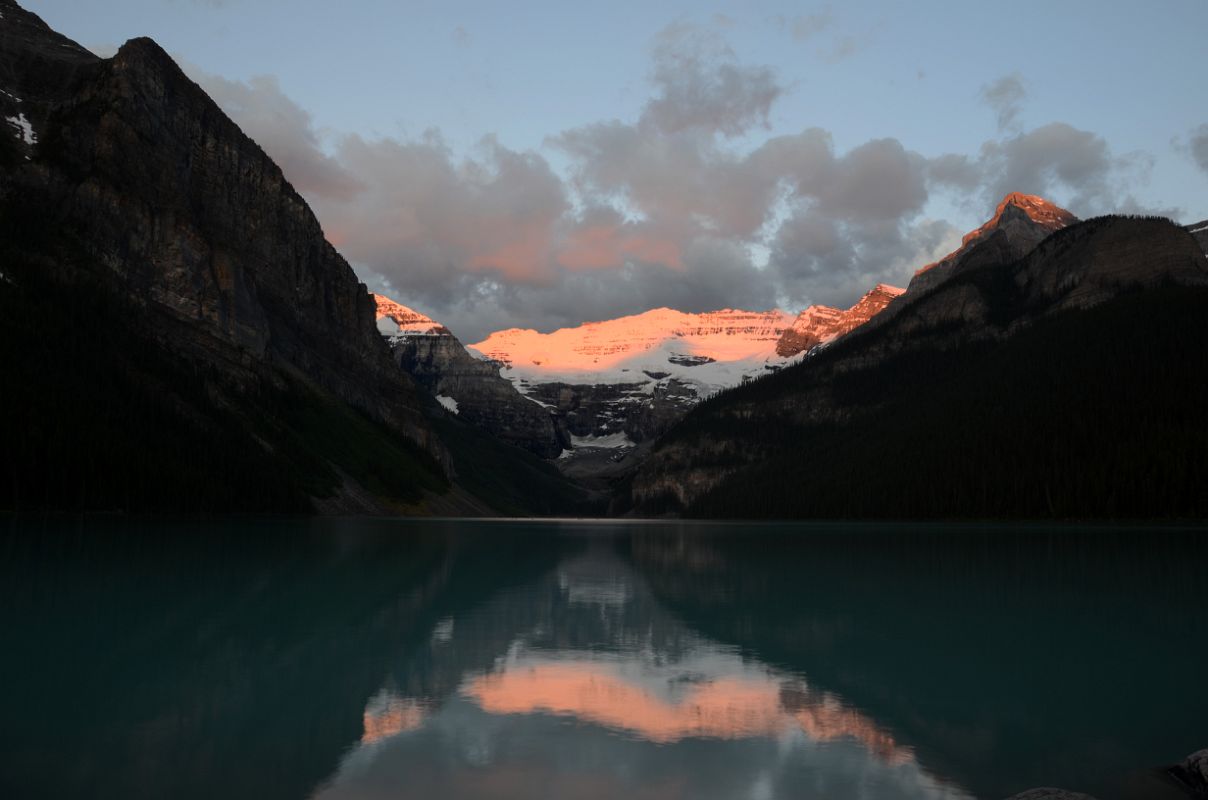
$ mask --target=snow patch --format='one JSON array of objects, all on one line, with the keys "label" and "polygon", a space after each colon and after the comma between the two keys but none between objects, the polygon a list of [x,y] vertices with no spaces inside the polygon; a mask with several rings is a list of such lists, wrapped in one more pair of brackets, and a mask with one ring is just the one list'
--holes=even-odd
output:
[{"label": "snow patch", "polygon": [[452,397],[441,395],[436,395],[437,400],[445,409],[454,414],[458,414],[459,413],[457,401]]},{"label": "snow patch", "polygon": [[21,137],[27,145],[34,145],[37,141],[36,133],[33,129],[32,124],[28,121],[23,113],[19,113],[18,117],[6,117],[6,121],[15,128],[17,129]]},{"label": "snow patch", "polygon": [[1208,222],[1196,228],[1188,228],[1189,232],[1193,234],[1196,233],[1208,231]]},{"label": "snow patch", "polygon": [[581,436],[571,435],[571,443],[574,448],[595,448],[612,449],[634,447],[635,443],[623,432],[597,436]]}]

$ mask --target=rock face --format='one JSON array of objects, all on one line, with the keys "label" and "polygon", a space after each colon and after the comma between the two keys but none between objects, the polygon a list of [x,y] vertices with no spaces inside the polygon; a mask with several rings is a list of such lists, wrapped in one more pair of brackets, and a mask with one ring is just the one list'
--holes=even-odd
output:
[{"label": "rock face", "polygon": [[[448,466],[447,454],[422,415],[414,384],[397,367],[376,328],[374,301],[346,262],[325,239],[317,219],[274,162],[150,39],[131,39],[110,59],[100,59],[55,32],[12,0],[0,0],[0,115],[0,213],[16,231],[5,235],[4,282],[15,290],[103,296],[122,306],[120,317],[141,354],[154,352],[168,367],[200,385],[188,389],[192,410],[180,409],[180,420],[195,415],[202,404],[220,418],[232,413],[246,426],[240,435],[259,442],[272,459],[285,457],[255,426],[273,425],[271,405],[298,387],[327,408],[350,406]],[[158,372],[131,377],[150,392],[166,378]],[[279,438],[295,437],[297,431],[278,429]]]},{"label": "rock face", "polygon": [[151,39],[133,39],[111,59],[102,61],[50,31],[37,18],[5,0],[3,21],[6,94],[22,97],[38,139],[32,161],[6,181],[10,192],[29,192],[58,224],[72,231],[123,290],[166,318],[172,333],[163,339],[168,346],[221,367],[243,383],[264,379],[254,375],[260,366],[279,367],[302,376],[419,441],[432,444],[408,381],[398,375],[376,330],[374,301],[346,262],[325,239],[316,218],[279,169]]},{"label": "rock face", "polygon": [[1180,764],[1170,769],[1173,775],[1199,797],[1208,798],[1208,748],[1191,754]]},{"label": "rock face", "polygon": [[843,310],[817,304],[802,311],[790,327],[784,331],[776,347],[777,354],[782,357],[790,357],[809,350],[816,346],[833,340],[862,325],[884,310],[892,300],[902,294],[904,290],[884,284],[879,284],[849,309]]},{"label": "rock face", "polygon": [[1041,787],[1027,790],[1012,796],[1006,800],[1095,800],[1093,796],[1082,793],[1069,791],[1062,789],[1047,787]]},{"label": "rock face", "polygon": [[1208,220],[1203,221],[1187,226],[1187,229],[1206,252],[1208,252]]},{"label": "rock face", "polygon": [[[983,260],[989,256],[1000,261],[1007,261],[1024,256],[1051,234],[1078,221],[1076,216],[1041,197],[1014,192],[1007,195],[997,207],[993,216],[979,228],[965,235],[959,248],[938,261],[920,268],[907,288],[917,294],[927,290],[946,280],[965,263],[967,257],[977,250]],[[993,239],[993,247],[985,246]]]},{"label": "rock face", "polygon": [[503,440],[548,459],[556,458],[563,450],[564,440],[549,409],[521,395],[510,382],[499,376],[499,363],[473,357],[448,329],[425,315],[380,295],[375,295],[379,330],[389,344],[395,360],[403,371],[434,396],[453,414]]},{"label": "rock face", "polygon": [[[850,442],[876,443],[897,434],[889,403],[901,403],[922,419],[944,394],[931,386],[933,365],[965,363],[961,354],[992,350],[1045,321],[1070,312],[1091,310],[1119,298],[1138,298],[1173,287],[1196,292],[1208,287],[1208,263],[1193,235],[1163,219],[1105,217],[1060,228],[1022,257],[1017,254],[1044,225],[1064,224],[1067,218],[1060,210],[1047,212],[1036,225],[1013,194],[952,259],[929,270],[868,323],[812,357],[759,385],[744,386],[694,411],[668,437],[661,439],[633,479],[631,500],[648,514],[693,506],[705,496],[737,485],[779,485],[778,492],[766,491],[766,507],[742,509],[747,514],[777,514],[803,485],[823,486],[811,473],[850,494],[879,466],[859,461],[863,479],[829,474],[827,463],[807,463],[809,446],[834,448],[827,457],[837,462],[857,458]],[[1170,425],[1197,429],[1196,413],[1176,399],[1185,390],[1189,398],[1199,392],[1199,379],[1178,360],[1164,379],[1179,387],[1155,401],[1174,404]],[[962,420],[929,419],[931,433],[910,447],[942,440],[944,426],[958,428]],[[954,385],[970,396],[979,390],[962,382],[971,368],[963,365],[953,373]],[[1056,431],[1030,455],[1020,453],[1019,459],[1038,458],[1065,431]],[[1056,375],[1054,384],[1065,398],[1080,397],[1078,386],[1064,386]],[[948,513],[963,496],[929,509],[928,514]],[[1144,407],[1144,401],[1120,402],[1112,414]],[[1184,339],[1165,327],[1162,334],[1179,350]],[[1180,296],[1180,314],[1196,303],[1187,292]],[[948,461],[937,457],[936,470],[949,479]],[[911,462],[912,454],[899,452],[887,464]],[[1111,381],[1105,371],[1086,375],[1093,382]],[[1168,467],[1173,462],[1156,451],[1149,454]],[[1037,463],[1033,475],[1051,468],[1052,462]],[[1010,512],[1010,495],[1003,495],[1002,515]],[[875,507],[872,499],[843,513]],[[1095,446],[1079,438],[1081,452],[1091,452]],[[1152,438],[1143,436],[1136,447],[1152,447]],[[1014,419],[1010,408],[1001,410],[1002,420]],[[1034,361],[1011,360],[1012,369]],[[934,481],[926,491],[944,493]],[[1086,399],[1101,414],[1101,401]],[[887,479],[888,490],[905,484]],[[910,479],[923,481],[921,466]],[[934,402],[922,399],[938,392]]]}]

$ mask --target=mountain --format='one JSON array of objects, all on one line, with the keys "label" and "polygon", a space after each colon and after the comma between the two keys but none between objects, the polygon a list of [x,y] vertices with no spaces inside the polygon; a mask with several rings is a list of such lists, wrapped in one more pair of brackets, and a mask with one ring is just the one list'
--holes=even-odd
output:
[{"label": "mountain", "polygon": [[379,332],[384,336],[409,335],[446,335],[450,333],[446,327],[420,312],[398,303],[382,295],[374,294],[375,312]]},{"label": "mountain", "polygon": [[894,298],[902,294],[904,290],[884,284],[878,284],[849,309],[843,310],[821,305],[813,305],[801,312],[789,328],[785,330],[776,346],[776,354],[782,357],[790,357],[809,350],[818,345],[827,343],[862,325],[884,310]]},{"label": "mountain", "polygon": [[959,251],[916,276],[908,289],[870,322],[789,368],[704,402],[657,442],[619,500],[645,513],[675,512],[709,516],[1061,517],[1203,516],[1208,510],[1203,488],[1208,477],[1208,378],[1199,367],[1202,338],[1207,335],[1208,261],[1190,233],[1164,219],[1107,217],[1077,223],[1050,203],[1024,203],[1013,194]]},{"label": "mountain", "polygon": [[0,365],[6,380],[0,399],[0,509],[208,512],[568,513],[577,507],[576,491],[541,460],[444,419],[396,362],[378,329],[375,300],[329,242],[311,210],[277,167],[151,39],[131,39],[110,59],[98,58],[10,0],[0,0],[0,156]]},{"label": "mountain", "polygon": [[1205,251],[1208,252],[1208,219],[1188,226],[1187,225],[1186,230],[1193,235],[1196,240]]},{"label": "mountain", "polygon": [[967,258],[976,252],[980,258],[1007,260],[1022,257],[1051,234],[1078,221],[1076,216],[1041,197],[1013,192],[1004,197],[989,220],[977,229],[965,235],[959,248],[938,261],[920,268],[908,287],[917,292],[924,291],[946,280]]},{"label": "mountain", "polygon": [[422,314],[381,295],[375,295],[379,331],[387,341],[398,366],[434,397],[448,412],[510,444],[520,447],[546,459],[556,458],[563,451],[563,440],[549,410],[519,393],[510,381],[500,377],[498,363],[474,357],[446,327]]},{"label": "mountain", "polygon": [[755,312],[730,310],[693,314],[662,308],[635,315],[542,333],[529,329],[510,329],[496,332],[469,348],[501,365],[501,373],[520,393],[551,410],[566,433],[570,456],[577,452],[614,452],[621,458],[636,445],[653,439],[702,399],[726,387],[781,367],[787,361],[775,354],[775,345],[792,319],[782,311]]}]

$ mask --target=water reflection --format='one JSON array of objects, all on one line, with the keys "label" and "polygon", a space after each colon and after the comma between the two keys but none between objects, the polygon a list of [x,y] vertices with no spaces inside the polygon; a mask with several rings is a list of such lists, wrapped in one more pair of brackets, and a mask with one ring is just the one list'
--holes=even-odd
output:
[{"label": "water reflection", "polygon": [[[961,797],[964,792],[924,770],[891,732],[833,692],[812,686],[805,676],[772,667],[693,631],[664,609],[639,571],[618,554],[616,538],[599,538],[564,559],[550,574],[481,605],[463,618],[442,621],[423,654],[415,654],[395,672],[407,675],[437,663],[456,670],[454,654],[481,653],[482,642],[493,641],[498,650],[491,663],[461,664],[461,679],[442,693],[407,696],[393,675],[365,709],[365,734],[318,796],[322,798],[419,797],[439,786],[442,795],[518,797],[636,794],[658,786],[660,797],[789,797],[803,777],[832,796],[843,796],[871,784],[879,797]],[[546,793],[551,780],[569,794]]]},{"label": "water reflection", "polygon": [[307,521],[177,525],[11,526],[0,541],[0,615],[6,646],[0,669],[0,797],[446,798],[577,797],[740,798],[1001,798],[1030,786],[1058,784],[1117,800],[1176,796],[1152,769],[1208,744],[1208,694],[1201,680],[1208,644],[1198,633],[1208,601],[1208,537],[1178,531],[643,525]]}]

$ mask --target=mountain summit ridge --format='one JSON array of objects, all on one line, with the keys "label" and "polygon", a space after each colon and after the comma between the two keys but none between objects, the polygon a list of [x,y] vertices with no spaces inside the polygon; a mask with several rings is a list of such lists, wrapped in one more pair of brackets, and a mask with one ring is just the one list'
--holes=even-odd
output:
[{"label": "mountain summit ridge", "polygon": [[961,263],[976,250],[982,249],[984,257],[989,250],[982,248],[996,236],[1000,241],[992,256],[998,260],[1013,260],[1024,256],[1052,233],[1079,222],[1075,215],[1045,198],[1020,192],[1010,192],[1000,201],[990,219],[974,230],[964,235],[960,246],[942,258],[918,269],[907,287],[912,295],[928,290],[941,283],[960,267]]}]

